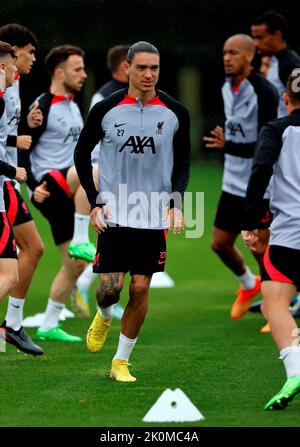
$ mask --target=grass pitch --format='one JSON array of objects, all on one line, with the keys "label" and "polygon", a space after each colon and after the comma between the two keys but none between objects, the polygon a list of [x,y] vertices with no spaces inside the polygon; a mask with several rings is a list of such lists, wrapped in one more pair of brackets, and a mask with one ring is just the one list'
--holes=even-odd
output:
[{"label": "grass pitch", "polygon": [[[10,345],[5,353],[0,353],[1,395],[0,426],[89,426],[102,427],[151,425],[142,423],[143,417],[159,396],[167,388],[181,388],[206,417],[205,422],[182,424],[188,426],[299,426],[300,398],[282,412],[263,412],[263,406],[279,389],[285,380],[284,369],[270,335],[258,332],[264,323],[262,315],[249,314],[239,321],[232,321],[229,316],[230,307],[235,297],[236,281],[232,275],[209,249],[214,212],[220,191],[221,170],[218,165],[193,166],[189,191],[205,191],[205,234],[199,239],[169,236],[167,270],[175,281],[176,287],[172,289],[151,289],[149,313],[131,358],[133,375],[137,376],[137,382],[128,384],[116,383],[107,378],[111,360],[116,350],[121,322],[114,321],[103,350],[95,355],[88,352],[83,343],[66,344],[50,342],[39,342],[46,352],[41,358],[35,358],[19,353]],[[60,260],[52,241],[48,224],[34,209],[37,225],[46,245],[46,251],[34,278],[25,308],[25,316],[44,311],[51,282],[58,268]],[[66,330],[84,337],[91,320],[68,319],[63,325]],[[247,259],[247,263],[257,272],[257,267],[252,257],[240,243],[240,247]],[[127,288],[123,288],[121,304],[126,305]],[[5,316],[6,304],[5,300],[1,305],[0,318]],[[94,305],[94,283],[90,302]],[[29,335],[34,336],[35,330],[28,329]],[[177,424],[161,424],[172,426]]]}]

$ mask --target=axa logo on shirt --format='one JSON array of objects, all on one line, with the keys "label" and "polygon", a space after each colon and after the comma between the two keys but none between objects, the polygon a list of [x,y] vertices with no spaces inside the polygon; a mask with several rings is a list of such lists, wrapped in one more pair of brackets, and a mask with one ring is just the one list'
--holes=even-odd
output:
[{"label": "axa logo on shirt", "polygon": [[144,150],[149,148],[154,156],[156,154],[156,150],[154,141],[153,137],[149,137],[145,136],[146,137],[134,136],[130,136],[127,140],[123,145],[119,151],[120,152],[127,148],[131,148],[132,149],[130,153],[140,154],[144,154]]},{"label": "axa logo on shirt", "polygon": [[78,139],[82,129],[80,128],[82,127],[78,126],[76,127],[70,127],[69,131],[67,135],[64,140],[64,143],[68,141],[69,138],[73,138],[73,140],[75,143]]},{"label": "axa logo on shirt", "polygon": [[243,129],[240,123],[236,123],[230,122],[227,125],[228,130],[229,128],[230,134],[230,135],[235,136],[239,133],[245,138],[245,134]]}]

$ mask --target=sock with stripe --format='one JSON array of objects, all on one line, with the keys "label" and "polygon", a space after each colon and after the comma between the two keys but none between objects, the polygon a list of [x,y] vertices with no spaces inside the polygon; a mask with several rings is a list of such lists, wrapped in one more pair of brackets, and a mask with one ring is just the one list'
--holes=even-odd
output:
[{"label": "sock with stripe", "polygon": [[23,319],[23,309],[25,300],[20,298],[16,298],[11,296],[9,296],[7,312],[5,319],[6,321],[6,325],[16,331],[17,331],[21,328]]},{"label": "sock with stripe", "polygon": [[285,367],[287,378],[298,375],[300,375],[300,347],[298,346],[290,346],[285,348],[280,351],[280,359],[282,359]]}]

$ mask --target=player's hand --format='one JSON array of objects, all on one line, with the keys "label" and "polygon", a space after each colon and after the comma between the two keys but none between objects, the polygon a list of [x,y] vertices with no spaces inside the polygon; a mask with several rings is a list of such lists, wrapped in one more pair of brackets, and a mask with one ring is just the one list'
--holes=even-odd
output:
[{"label": "player's hand", "polygon": [[170,223],[169,230],[173,230],[173,234],[175,235],[180,234],[181,231],[184,230],[184,216],[182,211],[177,208],[171,208],[169,211],[169,215]]},{"label": "player's hand", "polygon": [[203,137],[203,140],[207,143],[205,146],[206,148],[210,148],[223,149],[225,145],[225,140],[223,128],[220,126],[216,126],[214,130],[211,131],[212,137]]},{"label": "player's hand", "polygon": [[28,135],[20,135],[22,136],[17,136],[17,142],[16,147],[19,149],[23,150],[27,150],[31,147],[32,141],[32,137]]},{"label": "player's hand", "polygon": [[42,184],[36,187],[33,193],[34,200],[38,203],[43,203],[45,199],[49,197],[52,194],[48,191],[47,190],[47,183],[45,180]]},{"label": "player's hand", "polygon": [[38,101],[35,101],[33,108],[30,111],[27,116],[27,121],[28,125],[30,128],[34,128],[38,127],[42,124],[43,120],[43,115],[39,107],[39,105]]},{"label": "player's hand", "polygon": [[249,249],[253,251],[256,251],[256,244],[259,240],[258,234],[258,230],[254,230],[250,231],[243,231],[241,232],[242,238],[244,242]]},{"label": "player's hand", "polygon": [[14,178],[14,179],[20,183],[24,183],[27,179],[27,174],[25,168],[21,167],[16,167],[16,174]]},{"label": "player's hand", "polygon": [[103,206],[104,207],[97,207],[93,208],[90,215],[91,225],[93,226],[97,233],[99,233],[103,232],[107,229],[107,225],[105,221],[107,219],[112,217],[112,216],[107,207]]}]

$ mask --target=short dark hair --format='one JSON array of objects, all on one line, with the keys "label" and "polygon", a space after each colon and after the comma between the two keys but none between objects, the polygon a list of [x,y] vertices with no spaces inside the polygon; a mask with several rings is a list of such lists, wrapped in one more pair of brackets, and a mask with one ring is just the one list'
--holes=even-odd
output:
[{"label": "short dark hair", "polygon": [[130,46],[128,45],[117,45],[112,47],[108,50],[107,57],[107,68],[112,72],[110,73],[115,73],[121,63],[127,60],[127,54]]},{"label": "short dark hair", "polygon": [[133,59],[135,54],[142,52],[150,53],[159,55],[159,52],[157,48],[153,45],[152,44],[145,41],[140,41],[138,42],[133,44],[129,49],[127,55],[127,61],[130,65]]},{"label": "short dark hair", "polygon": [[291,102],[293,105],[300,104],[300,68],[297,68],[293,70],[293,71],[290,75],[287,82],[287,93],[289,97]]},{"label": "short dark hair", "polygon": [[55,70],[58,65],[64,62],[72,55],[77,55],[82,57],[83,59],[84,55],[84,51],[81,48],[77,47],[67,44],[63,45],[62,45],[52,48],[45,58],[45,62],[46,68],[50,75],[52,76]]},{"label": "short dark hair", "polygon": [[288,26],[285,17],[278,13],[274,11],[267,11],[252,21],[252,25],[256,26],[257,25],[261,25],[266,24],[267,26],[267,31],[272,34],[273,34],[277,31],[281,31],[281,32],[283,39],[286,39],[288,31]]},{"label": "short dark hair", "polygon": [[9,55],[13,58],[15,58],[15,52],[13,48],[10,44],[6,42],[0,41],[0,58],[5,57],[3,56]]},{"label": "short dark hair", "polygon": [[36,49],[38,45],[38,41],[36,37],[29,29],[24,26],[14,23],[10,23],[12,24],[7,24],[0,27],[0,40],[7,42],[11,45],[21,48],[31,43]]}]

